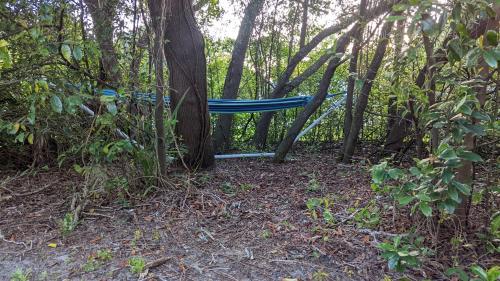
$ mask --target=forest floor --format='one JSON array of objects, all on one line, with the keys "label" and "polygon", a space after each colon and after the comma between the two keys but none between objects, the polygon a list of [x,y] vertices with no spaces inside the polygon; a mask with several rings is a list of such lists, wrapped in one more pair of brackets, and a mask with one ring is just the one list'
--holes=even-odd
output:
[{"label": "forest floor", "polygon": [[[376,195],[371,191],[368,165],[359,164],[347,165],[337,163],[333,153],[299,153],[283,164],[275,164],[266,159],[219,160],[215,169],[193,175],[194,186],[172,197],[172,192],[158,191],[146,196],[136,196],[126,204],[115,199],[106,204],[87,204],[82,220],[72,232],[63,237],[60,230],[60,222],[70,207],[73,188],[81,184],[82,178],[73,171],[51,169],[28,175],[12,178],[13,173],[3,173],[4,190],[10,190],[14,195],[0,191],[0,259],[0,280],[8,280],[17,268],[30,273],[32,280],[358,280],[383,280],[395,274],[387,270],[386,262],[380,257],[376,244],[406,230],[407,223],[392,220],[392,211],[372,208]],[[316,219],[306,205],[310,198],[326,199],[334,217],[328,224],[319,210]],[[411,272],[412,279],[439,278],[430,267],[424,266]],[[129,262],[132,257],[145,261],[145,272],[139,275],[131,272]],[[356,214],[369,210],[366,220],[358,220]]]}]

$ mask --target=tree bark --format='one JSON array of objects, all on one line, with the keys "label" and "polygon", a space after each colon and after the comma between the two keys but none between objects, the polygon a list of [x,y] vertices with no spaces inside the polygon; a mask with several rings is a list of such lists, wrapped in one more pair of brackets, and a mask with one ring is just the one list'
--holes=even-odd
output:
[{"label": "tree bark", "polygon": [[[429,107],[436,103],[435,86],[434,74],[435,70],[435,60],[434,56],[433,45],[428,35],[422,29],[422,35],[424,47],[426,55],[427,75],[427,83],[424,88],[427,90],[427,94],[429,102]],[[437,128],[431,128],[431,151],[436,151],[438,147],[439,143],[439,133]],[[431,17],[427,14],[422,14],[423,20]]]},{"label": "tree bark", "polygon": [[[295,139],[309,118],[319,107],[325,100],[331,80],[337,68],[340,64],[341,60],[341,56],[335,56],[329,63],[325,72],[322,77],[317,93],[295,120],[277,149],[274,158],[274,162],[282,162],[293,144]],[[353,28],[338,39],[335,52],[337,54],[343,54],[345,51],[352,35],[359,27],[359,22]]]},{"label": "tree bark", "polygon": [[[293,74],[298,64],[320,43],[326,38],[331,35],[342,31],[358,20],[358,14],[345,20],[340,23],[326,28],[321,31],[299,50],[291,59],[282,75],[280,77],[276,86],[271,94],[271,98],[282,98],[288,93],[285,88],[290,78]],[[257,147],[261,148],[265,147],[269,128],[274,112],[270,112],[262,115],[258,123],[254,137],[254,142]],[[384,1],[366,13],[367,16],[365,20],[367,22],[379,16],[390,9],[393,4],[400,2],[399,0],[395,1]]]},{"label": "tree bark", "polygon": [[307,32],[308,20],[308,16],[309,0],[303,0],[302,7],[302,19],[300,36],[299,41],[299,47],[302,48],[305,44]]},{"label": "tree bark", "polygon": [[[346,143],[347,137],[349,134],[350,128],[352,121],[352,111],[354,95],[356,78],[356,74],[358,73],[358,60],[360,48],[360,43],[362,38],[363,28],[364,27],[360,27],[356,32],[353,37],[353,43],[351,55],[352,55],[349,66],[349,75],[346,95],[345,110],[344,121],[344,125],[343,129],[344,137],[343,143]],[[359,8],[359,15],[361,19],[365,17],[366,12],[367,0],[361,0]]]},{"label": "tree bark", "polygon": [[[244,61],[250,37],[252,33],[257,15],[259,14],[264,4],[264,0],[252,0],[245,9],[244,16],[241,23],[238,35],[234,44],[231,61],[226,76],[223,91],[222,99],[235,99],[238,95],[238,90],[242,76]],[[233,118],[233,114],[221,114],[216,124],[214,137],[215,149],[217,152],[221,152],[230,146],[231,142],[231,130]]]},{"label": "tree bark", "polygon": [[[408,132],[410,125],[409,120],[403,117],[401,110],[398,109],[397,101],[397,97],[390,97],[388,107],[388,120],[386,130],[386,140],[384,146],[383,153],[392,152],[399,152],[404,146],[403,142]],[[400,83],[399,74],[401,69],[401,63],[400,59],[403,39],[405,21],[400,19],[397,23],[397,29],[394,38],[395,42],[394,55],[394,68],[393,70],[396,76],[395,80],[391,83],[393,87],[400,87]]]},{"label": "tree bark", "polygon": [[[476,95],[480,108],[484,108],[487,98],[487,90],[488,80],[490,76],[490,72],[495,71],[495,69],[491,69],[484,59],[485,58],[481,58],[478,68],[479,68],[479,77],[485,82],[477,90]],[[457,180],[472,187],[474,176],[474,163],[468,160],[462,160],[461,167],[457,170],[456,177]],[[464,228],[468,223],[468,216],[470,205],[470,197],[462,196],[462,201],[456,210],[456,223]],[[480,30],[484,33],[488,30],[498,30],[500,23],[500,5],[497,4],[493,7],[496,12],[496,16],[479,22],[475,30]],[[476,150],[476,137],[469,133],[467,133],[464,138],[464,145],[467,150],[472,151]],[[476,123],[479,121],[473,118],[471,122]],[[477,32],[477,37],[479,37],[482,33]],[[486,46],[488,46],[488,41],[484,40]]]},{"label": "tree bark", "polygon": [[199,167],[206,168],[214,165],[214,158],[210,133],[210,123],[207,98],[206,61],[204,50],[204,40],[195,20],[190,0],[166,0],[167,14],[167,21],[165,31],[166,40],[165,51],[169,72],[169,80],[171,103],[171,107],[173,111],[177,108],[175,133],[180,138],[187,151],[183,157],[184,163],[190,168],[195,169]]},{"label": "tree bark", "polygon": [[166,177],[166,152],[164,118],[164,80],[163,76],[164,64],[163,65],[164,58],[164,54],[163,50],[164,46],[164,31],[166,12],[165,2],[160,0],[149,0],[149,7],[154,33],[153,56],[155,70],[156,84],[155,91],[156,89],[156,99],[154,116],[156,135],[156,148],[158,163],[158,173],[160,177]]},{"label": "tree bark", "polygon": [[363,122],[364,112],[367,106],[369,95],[379,68],[383,60],[389,40],[389,35],[393,25],[393,21],[388,21],[383,25],[380,36],[379,42],[370,65],[364,78],[364,82],[356,103],[355,111],[349,135],[343,149],[343,163],[349,163],[354,152],[355,147]]},{"label": "tree bark", "polygon": [[102,66],[106,75],[103,80],[116,87],[119,87],[122,78],[117,55],[113,43],[113,36],[114,30],[113,21],[115,17],[115,13],[118,2],[118,0],[84,0],[91,14],[95,36],[102,54],[101,59]]}]

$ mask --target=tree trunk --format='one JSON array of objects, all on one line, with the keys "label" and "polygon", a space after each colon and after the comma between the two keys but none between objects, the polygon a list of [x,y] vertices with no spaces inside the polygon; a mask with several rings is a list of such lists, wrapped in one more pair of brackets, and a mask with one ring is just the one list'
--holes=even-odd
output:
[{"label": "tree trunk", "polygon": [[[316,111],[326,98],[329,86],[332,78],[338,66],[340,65],[341,57],[337,56],[330,61],[320,83],[317,93],[295,120],[277,149],[274,158],[274,162],[282,162],[293,144],[295,139],[311,115]],[[340,37],[337,42],[335,53],[338,54],[343,54],[350,41],[350,37],[359,27],[358,22],[351,30]]]},{"label": "tree trunk", "polygon": [[[282,88],[282,92],[286,93],[290,92],[297,87],[304,81],[311,76],[329,60],[334,54],[327,53],[318,58],[318,60],[311,65],[303,72],[299,76],[295,77],[292,81],[290,81]],[[260,133],[255,136],[255,142],[260,149],[264,149],[267,142],[269,128],[274,112],[263,112],[261,118],[256,127],[256,131]]]},{"label": "tree trunk", "polygon": [[[290,60],[289,64],[287,65],[286,69],[280,77],[276,86],[271,94],[271,98],[283,98],[287,93],[284,88],[293,74],[298,64],[320,43],[326,38],[331,35],[340,32],[358,20],[359,16],[355,15],[338,24],[326,28],[321,31],[299,50]],[[265,147],[269,128],[274,112],[263,113],[258,123],[254,137],[254,142],[257,147],[261,148]],[[365,20],[367,22],[379,16],[390,9],[392,6],[393,1],[384,1],[366,13],[367,16]],[[394,1],[396,4],[400,0]]]},{"label": "tree trunk", "polygon": [[165,33],[166,38],[165,53],[169,70],[169,84],[172,110],[179,108],[175,117],[177,121],[175,129],[176,133],[180,138],[187,151],[183,160],[188,167],[195,169],[199,167],[205,168],[214,165],[214,158],[210,134],[210,124],[207,99],[206,60],[204,52],[204,40],[195,20],[190,0],[166,0],[167,14]]},{"label": "tree trunk", "polygon": [[101,51],[101,61],[105,74],[105,76],[103,80],[116,87],[120,87],[121,77],[121,73],[116,52],[113,45],[113,34],[114,32],[113,21],[115,17],[115,13],[118,0],[84,0],[90,12],[92,19],[94,32]]},{"label": "tree trunk", "polygon": [[[477,89],[476,95],[480,108],[484,108],[487,97],[487,87],[488,83],[487,79],[491,79],[491,72],[495,71],[495,69],[491,69],[484,59],[485,58],[481,58],[478,68],[479,68],[479,75],[481,79],[485,80],[483,85]],[[472,187],[472,185],[474,178],[474,163],[468,160],[462,160],[461,167],[457,170],[456,177],[457,180]],[[479,22],[476,29],[482,31],[482,33],[477,32],[477,37],[488,30],[498,30],[500,22],[500,5],[497,4],[493,7],[496,12],[496,16],[483,21]],[[468,216],[470,205],[470,197],[462,196],[462,201],[456,210],[455,214],[457,215],[456,219],[456,223],[462,227],[466,227],[468,222]],[[467,133],[464,138],[464,145],[466,150],[474,151],[476,147],[476,138],[471,133]],[[473,118],[471,122],[476,123],[479,121]],[[488,40],[484,40],[485,45],[489,45]]]},{"label": "tree trunk", "polygon": [[[264,0],[252,0],[245,9],[244,16],[241,23],[238,35],[234,44],[231,61],[226,76],[223,91],[222,99],[233,99],[237,98],[240,83],[242,75],[245,56],[248,46],[249,41],[255,22],[256,17],[260,12],[264,4]],[[230,146],[231,142],[231,129],[233,118],[233,114],[221,114],[216,124],[214,138],[216,151],[221,152]]]},{"label": "tree trunk", "polygon": [[[386,130],[386,140],[384,146],[383,153],[392,152],[399,152],[404,146],[404,138],[407,136],[410,125],[409,120],[403,117],[401,110],[398,109],[397,101],[397,97],[390,97],[388,107],[388,120]],[[403,39],[405,21],[400,19],[397,23],[397,29],[394,38],[395,42],[394,55],[394,71],[396,77],[392,84],[393,87],[400,87],[400,82],[399,75],[401,68],[401,63],[400,59]]]},{"label": "tree trunk", "polygon": [[158,162],[158,173],[160,177],[166,176],[166,152],[164,118],[164,82],[163,73],[164,67],[163,63],[164,59],[163,46],[164,48],[164,30],[166,11],[165,2],[160,0],[149,0],[149,4],[150,14],[154,31],[154,36],[153,57],[155,69],[156,85],[155,89],[156,91],[156,100],[154,118],[155,118],[156,140],[156,146]]},{"label": "tree trunk", "polygon": [[[435,86],[434,74],[435,70],[435,60],[434,56],[433,45],[430,40],[427,34],[422,30],[422,34],[424,47],[426,55],[427,75],[427,83],[424,88],[427,90],[427,94],[429,102],[429,107],[436,103]],[[437,150],[439,143],[439,133],[437,128],[431,128],[431,151],[433,152]],[[428,14],[422,14],[423,20],[430,17]]]},{"label": "tree trunk", "polygon": [[[346,95],[345,110],[344,121],[344,125],[343,129],[344,137],[343,144],[346,143],[347,137],[349,134],[350,128],[352,121],[352,111],[356,78],[358,67],[358,58],[360,49],[360,45],[362,37],[363,29],[364,28],[360,27],[353,36],[352,57],[350,61],[349,68],[349,75]],[[360,18],[364,18],[366,13],[367,0],[361,0],[359,8],[359,14]]]},{"label": "tree trunk", "polygon": [[343,162],[346,163],[350,162],[351,158],[354,153],[355,146],[359,136],[359,133],[363,124],[363,116],[368,103],[368,99],[373,83],[384,57],[389,40],[389,35],[393,25],[393,21],[388,21],[383,25],[381,32],[379,42],[370,65],[364,78],[364,83],[356,103],[355,111],[349,135],[343,149]]},{"label": "tree trunk", "polygon": [[308,20],[308,16],[309,0],[303,0],[302,7],[302,22],[300,36],[299,43],[299,47],[301,48],[305,45],[307,32]]}]

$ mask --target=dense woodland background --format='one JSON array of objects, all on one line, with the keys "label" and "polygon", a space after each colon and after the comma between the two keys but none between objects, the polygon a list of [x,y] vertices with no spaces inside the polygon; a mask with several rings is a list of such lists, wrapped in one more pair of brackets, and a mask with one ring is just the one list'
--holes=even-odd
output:
[{"label": "dense woodland background", "polygon": [[[214,154],[233,152],[275,151],[274,162],[279,163],[295,151],[310,153],[325,151],[337,163],[370,165],[373,193],[392,202],[394,216],[409,217],[419,228],[410,228],[378,246],[390,269],[400,271],[419,266],[443,240],[455,246],[474,239],[477,261],[462,264],[460,259],[447,262],[448,276],[455,274],[461,279],[498,280],[500,244],[499,181],[499,79],[498,72],[500,3],[496,0],[367,0],[351,1],[329,0],[147,0],[1,0],[0,7],[0,166],[6,172],[57,168],[75,171],[84,183],[82,188],[75,188],[68,213],[62,220],[63,231],[73,231],[99,185],[118,178],[144,197],[153,189],[179,190],[176,173],[193,174],[216,165]],[[299,95],[314,96],[305,107],[275,112],[222,115],[208,114],[207,99],[270,99]],[[328,94],[346,94],[346,102],[294,145],[297,135],[341,97],[327,98]],[[238,11],[229,24],[239,27],[236,38],[224,37],[212,27],[230,11]],[[327,201],[317,198],[306,203],[314,218],[327,221],[331,215]],[[16,194],[5,185],[0,185],[0,203]],[[156,99],[152,102],[139,100],[133,93],[154,93]],[[114,89],[118,97],[100,95],[103,89]],[[480,225],[471,226],[471,209],[475,209],[472,219],[482,218]],[[102,178],[102,170],[112,171],[113,177]],[[170,105],[163,104],[164,96],[170,96]],[[366,218],[380,211],[371,209]],[[123,196],[133,196],[127,191],[120,191]],[[423,245],[421,237],[430,238]]]}]

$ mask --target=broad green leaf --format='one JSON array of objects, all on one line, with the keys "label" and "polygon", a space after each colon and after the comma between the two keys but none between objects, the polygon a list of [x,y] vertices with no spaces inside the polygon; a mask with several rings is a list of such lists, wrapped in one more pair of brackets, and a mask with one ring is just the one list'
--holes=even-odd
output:
[{"label": "broad green leaf", "polygon": [[456,188],[452,186],[448,188],[448,196],[454,201],[458,203],[460,203],[461,202],[461,198],[460,198]]},{"label": "broad green leaf", "polygon": [[488,277],[488,281],[497,281],[500,277],[500,266],[493,266],[493,267],[489,269],[487,273]]},{"label": "broad green leaf", "polygon": [[404,206],[408,205],[412,200],[413,202],[414,197],[412,196],[402,196],[397,198],[399,204],[403,206]]},{"label": "broad green leaf", "polygon": [[473,265],[472,267],[471,265],[471,272],[478,276],[483,280],[487,281],[488,280],[488,276],[486,271],[481,267],[477,265]]},{"label": "broad green leaf", "polygon": [[429,217],[432,215],[432,208],[426,202],[422,202],[419,204],[419,208],[422,213],[424,216]]},{"label": "broad green leaf", "polygon": [[456,38],[451,40],[450,39],[449,45],[450,49],[460,58],[462,58],[464,54],[464,52],[461,46],[461,44],[460,39]]},{"label": "broad green leaf", "polygon": [[399,258],[399,256],[397,255],[395,255],[389,259],[388,262],[388,266],[389,270],[395,270],[398,264]]},{"label": "broad green leaf", "polygon": [[418,168],[413,166],[413,168],[412,166],[409,170],[411,174],[417,177],[421,176],[422,174]]},{"label": "broad green leaf", "polygon": [[60,98],[56,95],[52,95],[50,103],[53,110],[54,111],[58,113],[61,113],[63,108],[63,105]]},{"label": "broad green leaf", "polygon": [[325,221],[325,222],[330,223],[332,223],[334,220],[334,218],[330,210],[329,209],[325,209],[323,212],[323,217]]},{"label": "broad green leaf", "polygon": [[484,121],[489,121],[491,120],[490,116],[486,114],[479,111],[475,111],[472,113],[472,117],[474,117],[476,119]]},{"label": "broad green leaf", "polygon": [[445,160],[455,159],[458,157],[453,149],[454,148],[446,148],[444,151],[439,154],[439,157]]},{"label": "broad green leaf", "polygon": [[66,44],[62,44],[61,47],[61,53],[65,60],[70,61],[71,61],[72,54],[70,46]]},{"label": "broad green leaf", "polygon": [[496,58],[494,53],[490,50],[483,52],[483,57],[485,61],[491,68],[496,69],[498,66],[498,62]]},{"label": "broad green leaf", "polygon": [[113,115],[116,115],[117,113],[117,108],[115,103],[110,103],[106,104],[106,107],[108,111],[109,112]]},{"label": "broad green leaf", "polygon": [[473,152],[469,151],[461,150],[457,150],[457,153],[458,157],[474,162],[481,162],[484,160],[479,155]]},{"label": "broad green leaf", "polygon": [[498,33],[496,31],[492,30],[488,30],[486,34],[486,38],[488,42],[491,46],[496,46],[498,43]]},{"label": "broad green leaf", "polygon": [[493,217],[490,224],[491,232],[494,233],[499,232],[500,230],[500,213],[496,213]]},{"label": "broad green leaf", "polygon": [[422,191],[420,192],[415,196],[421,201],[429,202],[432,201],[431,197],[425,193],[423,192],[425,191]]},{"label": "broad green leaf", "polygon": [[83,57],[83,52],[80,46],[75,46],[73,50],[73,57],[76,59],[74,60],[80,61]]},{"label": "broad green leaf", "polygon": [[469,185],[459,182],[455,180],[453,182],[452,180],[452,185],[459,191],[463,194],[468,196],[469,194],[470,196],[470,189]]},{"label": "broad green leaf", "polygon": [[398,179],[404,176],[404,174],[402,170],[397,168],[393,168],[388,171],[389,178],[390,177],[392,179]]},{"label": "broad green leaf", "polygon": [[34,137],[32,133],[29,134],[27,139],[29,144],[33,144],[34,141]]},{"label": "broad green leaf", "polygon": [[465,272],[465,271],[459,268],[448,268],[450,269],[446,270],[446,275],[449,276],[456,275],[459,279],[461,281],[469,281],[469,277],[468,276]]}]

